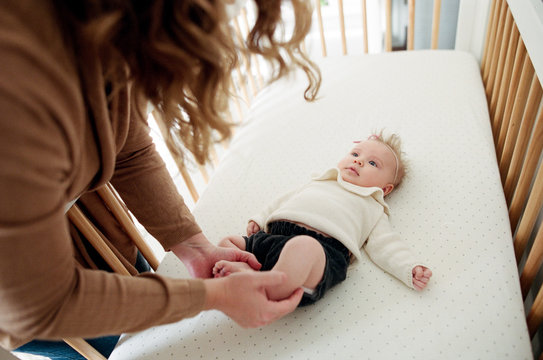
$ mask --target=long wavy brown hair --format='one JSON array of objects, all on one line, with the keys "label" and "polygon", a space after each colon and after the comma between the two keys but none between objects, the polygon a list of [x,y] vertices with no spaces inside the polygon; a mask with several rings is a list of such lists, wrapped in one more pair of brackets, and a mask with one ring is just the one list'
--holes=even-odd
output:
[{"label": "long wavy brown hair", "polygon": [[182,160],[183,156],[182,147],[188,149],[199,163],[207,161],[211,143],[230,137],[232,124],[225,117],[231,92],[232,74],[242,53],[254,53],[260,55],[272,65],[274,80],[282,77],[296,68],[302,68],[310,82],[303,96],[308,100],[314,100],[320,87],[321,77],[317,66],[311,62],[301,49],[301,45],[311,26],[311,6],[309,0],[290,0],[295,22],[293,30],[286,39],[278,39],[276,32],[284,27],[282,0],[254,0],[257,12],[255,22],[243,46],[234,41],[234,34],[228,22],[225,7],[225,0],[77,0],[54,0],[61,22],[77,56],[77,46],[94,46],[102,62],[106,79],[114,90],[131,83],[133,101],[151,101],[169,132],[167,143],[171,151]]}]

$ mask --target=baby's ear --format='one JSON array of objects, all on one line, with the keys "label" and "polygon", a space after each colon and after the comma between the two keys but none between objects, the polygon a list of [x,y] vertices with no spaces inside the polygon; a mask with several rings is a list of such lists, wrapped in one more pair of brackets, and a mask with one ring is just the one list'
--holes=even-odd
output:
[{"label": "baby's ear", "polygon": [[386,186],[382,188],[383,192],[384,192],[384,196],[386,196],[391,193],[394,188],[394,185],[389,183],[390,184],[384,185]]}]

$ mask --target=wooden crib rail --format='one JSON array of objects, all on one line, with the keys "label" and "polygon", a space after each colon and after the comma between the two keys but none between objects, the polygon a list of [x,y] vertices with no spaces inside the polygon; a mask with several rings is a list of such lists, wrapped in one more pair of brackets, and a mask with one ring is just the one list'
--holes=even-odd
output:
[{"label": "wooden crib rail", "polygon": [[[431,40],[431,49],[437,49],[438,45],[440,24],[441,8],[441,0],[433,0],[433,8]],[[388,52],[392,50],[392,0],[385,0],[385,43],[384,50]],[[414,50],[415,8],[415,0],[408,0],[408,16],[407,39],[407,50]],[[319,31],[321,48],[323,57],[327,56],[327,52],[324,25],[321,8],[321,4],[320,0],[315,0],[316,15]],[[338,0],[338,16],[340,28],[342,55],[348,55],[346,36],[346,30],[344,18],[344,9],[342,0]],[[363,39],[364,53],[368,53],[368,31],[367,4],[366,0],[361,0],[362,17]]]},{"label": "wooden crib rail", "polygon": [[543,201],[543,167],[540,162],[543,157],[543,91],[541,83],[507,1],[503,0],[494,0],[491,7],[481,71],[485,87],[496,147],[496,152],[506,200],[508,205],[516,259],[519,264],[522,294],[525,299],[529,332],[532,337],[538,332],[543,322],[543,293],[541,289],[541,279],[537,279],[543,260],[543,227],[541,226]]}]

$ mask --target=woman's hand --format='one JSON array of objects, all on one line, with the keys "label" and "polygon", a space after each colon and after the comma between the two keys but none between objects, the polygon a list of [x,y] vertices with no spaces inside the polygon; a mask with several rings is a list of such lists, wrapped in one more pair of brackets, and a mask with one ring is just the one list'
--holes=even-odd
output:
[{"label": "woman's hand", "polygon": [[258,272],[244,271],[245,272],[234,273],[226,277],[203,281],[206,287],[206,298],[205,309],[215,309],[220,310],[244,328],[252,328],[266,325],[293,311],[298,306],[304,291],[300,288],[296,289],[289,297],[280,301],[268,300],[266,289],[280,285],[286,280],[286,274],[275,271]]},{"label": "woman's hand", "polygon": [[245,262],[255,270],[259,270],[261,265],[253,254],[234,248],[218,247],[209,242],[203,233],[198,233],[179,244],[171,248],[172,252],[184,263],[192,276],[200,278],[212,278],[212,270],[216,262],[220,260],[225,260],[237,262]]}]

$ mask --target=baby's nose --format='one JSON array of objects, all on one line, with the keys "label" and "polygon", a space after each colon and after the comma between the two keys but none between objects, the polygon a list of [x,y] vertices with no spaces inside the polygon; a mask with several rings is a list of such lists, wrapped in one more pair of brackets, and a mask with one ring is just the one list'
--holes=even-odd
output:
[{"label": "baby's nose", "polygon": [[358,159],[354,159],[354,163],[358,164],[360,166],[364,166],[364,162],[363,161]]}]

